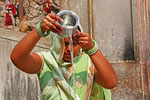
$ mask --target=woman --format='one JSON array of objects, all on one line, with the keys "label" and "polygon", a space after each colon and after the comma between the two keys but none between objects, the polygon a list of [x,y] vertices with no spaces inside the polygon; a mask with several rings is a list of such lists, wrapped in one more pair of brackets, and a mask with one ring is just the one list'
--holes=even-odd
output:
[{"label": "woman", "polygon": [[[78,100],[84,100],[95,99],[95,98],[103,100],[110,100],[111,98],[110,89],[116,86],[117,82],[117,78],[115,73],[111,65],[103,55],[99,49],[95,41],[91,39],[88,33],[81,32],[77,30],[75,34],[73,34],[73,53],[74,57],[72,66],[71,59],[69,38],[63,38],[58,35],[63,29],[63,28],[59,26],[56,20],[58,20],[63,23],[63,20],[58,16],[56,14],[50,13],[37,25],[36,29],[34,29],[28,34],[16,45],[11,54],[11,59],[15,66],[21,70],[27,73],[33,74],[37,73],[39,78],[40,85],[42,94],[42,100],[61,100],[59,99],[67,100],[71,100],[75,98]],[[41,37],[46,37],[49,33],[50,30],[51,48],[49,52],[30,52],[34,47]],[[48,32],[45,34],[43,33]]]}]

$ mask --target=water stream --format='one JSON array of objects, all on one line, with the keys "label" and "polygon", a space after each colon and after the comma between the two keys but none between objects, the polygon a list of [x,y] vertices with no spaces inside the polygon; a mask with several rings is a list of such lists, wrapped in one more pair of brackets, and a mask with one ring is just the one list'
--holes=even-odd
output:
[{"label": "water stream", "polygon": [[70,47],[71,59],[72,68],[73,82],[73,89],[75,93],[74,94],[74,100],[76,100],[76,86],[75,82],[76,84],[75,74],[75,70],[73,62],[73,43],[72,38],[73,28],[69,26],[67,27],[66,27],[70,40],[69,45],[70,43]]}]

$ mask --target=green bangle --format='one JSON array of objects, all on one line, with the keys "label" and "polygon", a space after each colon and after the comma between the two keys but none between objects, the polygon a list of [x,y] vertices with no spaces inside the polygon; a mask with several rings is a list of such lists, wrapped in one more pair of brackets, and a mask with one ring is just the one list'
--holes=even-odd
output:
[{"label": "green bangle", "polygon": [[40,21],[37,25],[36,29],[38,34],[42,37],[47,37],[45,36],[49,35],[50,31],[47,31],[46,34],[43,33],[40,26],[43,21]]},{"label": "green bangle", "polygon": [[94,47],[92,49],[88,50],[83,50],[86,54],[91,55],[95,54],[98,50],[99,49],[97,43],[96,44],[95,40],[91,40],[94,42]]}]

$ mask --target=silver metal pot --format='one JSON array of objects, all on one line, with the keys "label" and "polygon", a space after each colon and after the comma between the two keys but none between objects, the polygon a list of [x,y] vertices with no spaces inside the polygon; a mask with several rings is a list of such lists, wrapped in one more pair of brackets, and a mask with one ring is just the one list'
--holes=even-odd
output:
[{"label": "silver metal pot", "polygon": [[79,19],[78,15],[74,12],[69,10],[62,10],[64,11],[60,11],[57,15],[63,19],[63,23],[62,23],[59,21],[57,21],[60,26],[64,28],[61,33],[62,35],[62,37],[67,38],[65,37],[70,37],[68,36],[72,33],[70,32],[71,30],[73,35],[76,29],[79,24]]}]

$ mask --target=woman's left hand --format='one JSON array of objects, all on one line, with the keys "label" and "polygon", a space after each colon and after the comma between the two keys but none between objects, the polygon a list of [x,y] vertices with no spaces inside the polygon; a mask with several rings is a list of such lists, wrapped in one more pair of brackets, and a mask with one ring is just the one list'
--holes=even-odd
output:
[{"label": "woman's left hand", "polygon": [[75,34],[73,34],[73,39],[74,43],[78,44],[82,49],[89,50],[93,48],[94,46],[94,44],[89,34],[87,33],[79,32],[77,29]]}]

